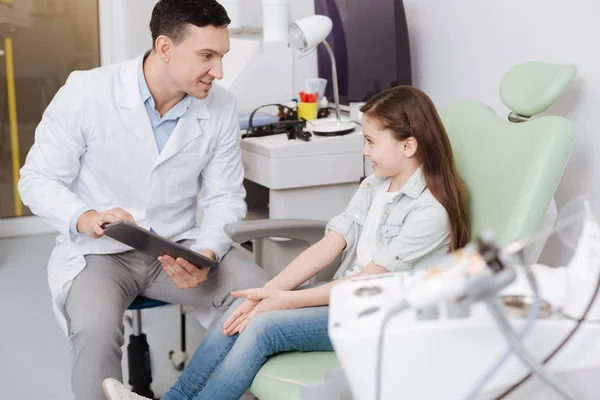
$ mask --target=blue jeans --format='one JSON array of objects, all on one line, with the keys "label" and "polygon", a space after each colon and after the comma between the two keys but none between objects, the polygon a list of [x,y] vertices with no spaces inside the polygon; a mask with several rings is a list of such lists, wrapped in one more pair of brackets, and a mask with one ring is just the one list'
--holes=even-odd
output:
[{"label": "blue jeans", "polygon": [[230,400],[239,399],[250,386],[259,369],[273,354],[292,351],[331,351],[332,346],[328,336],[328,306],[276,311],[260,314],[254,317],[242,333],[231,336],[224,335],[222,327],[229,314],[244,301],[240,299],[233,304],[230,309],[209,332],[196,351],[184,371],[175,384],[162,399],[167,400],[181,400],[185,399],[202,400]]}]

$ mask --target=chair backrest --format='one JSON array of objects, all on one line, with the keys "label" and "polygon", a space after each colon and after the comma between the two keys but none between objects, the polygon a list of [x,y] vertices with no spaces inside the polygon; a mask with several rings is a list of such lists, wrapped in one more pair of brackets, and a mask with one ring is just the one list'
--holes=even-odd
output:
[{"label": "chair backrest", "polygon": [[546,116],[529,120],[533,112],[542,113],[564,90],[575,74],[575,67],[536,63],[526,63],[513,68],[504,78],[501,87],[501,98],[513,112],[510,119],[524,121],[516,123],[501,119],[491,108],[481,103],[469,101],[456,103],[440,113],[453,147],[457,167],[468,189],[472,232],[475,236],[485,230],[491,230],[501,245],[513,240],[534,236],[540,229],[547,210],[562,175],[572,147],[574,129],[572,123],[563,117]]}]

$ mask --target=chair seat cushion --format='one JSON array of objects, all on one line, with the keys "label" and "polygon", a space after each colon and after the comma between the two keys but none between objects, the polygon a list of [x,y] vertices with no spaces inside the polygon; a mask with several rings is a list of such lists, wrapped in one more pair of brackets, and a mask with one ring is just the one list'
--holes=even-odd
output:
[{"label": "chair seat cushion", "polygon": [[332,370],[339,369],[340,365],[333,350],[328,352],[296,352],[282,353],[271,357],[267,363],[260,369],[251,386],[250,390],[252,394],[262,400],[296,400],[300,399],[300,387],[304,385],[316,384],[324,381],[326,372]]},{"label": "chair seat cushion", "polygon": [[146,309],[167,305],[170,304],[162,301],[151,299],[140,296],[138,296],[132,303],[132,304],[127,308],[131,310]]}]

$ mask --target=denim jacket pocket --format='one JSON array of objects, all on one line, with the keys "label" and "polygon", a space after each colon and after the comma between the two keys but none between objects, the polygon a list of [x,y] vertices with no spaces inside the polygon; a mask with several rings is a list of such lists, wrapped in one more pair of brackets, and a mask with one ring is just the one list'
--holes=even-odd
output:
[{"label": "denim jacket pocket", "polygon": [[383,224],[380,229],[380,234],[385,238],[391,238],[396,236],[400,233],[402,229],[402,225],[395,225]]}]

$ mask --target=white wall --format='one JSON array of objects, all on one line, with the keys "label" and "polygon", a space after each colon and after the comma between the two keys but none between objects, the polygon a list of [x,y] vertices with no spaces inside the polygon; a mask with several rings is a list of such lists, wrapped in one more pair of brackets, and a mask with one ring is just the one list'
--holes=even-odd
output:
[{"label": "white wall", "polygon": [[152,10],[158,0],[99,0],[100,40],[101,65],[106,65],[126,60],[134,57],[151,48],[152,42],[149,27],[149,23]]},{"label": "white wall", "polygon": [[[261,8],[262,0],[242,0],[242,10],[243,18],[241,26],[260,27],[262,23],[262,13]],[[293,20],[314,14],[314,0],[289,0],[291,17]]]},{"label": "white wall", "polygon": [[[565,116],[575,123],[576,133],[573,151],[556,195],[559,210],[567,201],[581,194],[590,194],[594,213],[600,218],[600,186],[598,180],[600,173],[600,158],[593,156],[600,151],[597,114],[600,109],[600,54],[597,43],[600,32],[600,3],[596,0],[499,0],[495,1],[467,0],[404,0],[410,35],[414,84],[428,93],[441,110],[456,100],[467,99],[480,100],[495,108],[501,117],[507,116],[508,110],[499,99],[498,88],[503,74],[514,65],[524,61],[541,61],[575,64],[578,69],[578,75],[568,90],[547,113]],[[541,261],[553,265],[567,261],[571,254],[555,238],[551,237],[542,255]],[[506,143],[506,146],[517,146],[519,143]]]}]

